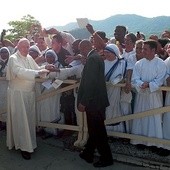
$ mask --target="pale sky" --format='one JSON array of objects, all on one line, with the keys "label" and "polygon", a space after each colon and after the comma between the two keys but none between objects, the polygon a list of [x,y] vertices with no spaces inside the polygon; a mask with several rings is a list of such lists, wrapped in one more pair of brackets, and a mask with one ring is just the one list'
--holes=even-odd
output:
[{"label": "pale sky", "polygon": [[7,29],[8,23],[10,21],[20,20],[24,15],[25,17],[28,13],[41,23],[43,28],[50,26],[61,26],[66,24],[70,22],[76,22],[76,18],[87,18],[93,20],[99,20],[104,19],[117,14],[135,14],[147,17],[166,16],[170,16],[169,0],[154,1],[152,0],[1,0],[0,19],[0,32],[3,28]]}]

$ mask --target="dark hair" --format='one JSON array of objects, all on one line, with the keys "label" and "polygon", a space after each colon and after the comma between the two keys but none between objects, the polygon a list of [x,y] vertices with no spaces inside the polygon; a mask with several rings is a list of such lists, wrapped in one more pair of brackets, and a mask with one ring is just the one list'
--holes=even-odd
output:
[{"label": "dark hair", "polygon": [[148,46],[152,49],[158,50],[157,49],[157,42],[154,40],[151,39],[144,41],[144,44],[150,45]]},{"label": "dark hair", "polygon": [[57,33],[57,34],[53,36],[53,39],[60,43],[64,42],[63,41],[63,37],[62,39],[61,33]]},{"label": "dark hair", "polygon": [[137,39],[135,35],[136,34],[130,33],[129,33],[124,36],[129,36],[132,42],[135,44],[135,43]]},{"label": "dark hair", "polygon": [[82,40],[80,39],[75,39],[72,44],[76,44],[75,43],[79,44]]},{"label": "dark hair", "polygon": [[126,27],[122,25],[117,25],[116,28],[118,29],[122,29],[126,35],[128,32]]},{"label": "dark hair", "polygon": [[158,39],[158,41],[161,45],[162,48],[164,48],[167,43],[170,43],[170,40],[167,38],[162,38]]},{"label": "dark hair", "polygon": [[103,40],[106,39],[106,33],[103,31],[96,31],[96,32]]}]

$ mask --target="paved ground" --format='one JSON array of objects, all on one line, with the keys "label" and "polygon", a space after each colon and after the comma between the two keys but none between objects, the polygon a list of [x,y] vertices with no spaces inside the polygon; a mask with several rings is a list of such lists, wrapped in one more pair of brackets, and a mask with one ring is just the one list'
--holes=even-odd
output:
[{"label": "paved ground", "polygon": [[[24,160],[21,156],[19,151],[13,150],[9,151],[6,146],[6,135],[5,131],[0,131],[0,170],[50,170],[54,170],[58,169],[59,170],[91,170],[95,169],[116,170],[149,170],[151,169],[147,168],[130,164],[115,161],[114,165],[104,168],[94,168],[92,164],[89,164],[79,158],[79,151],[77,150],[73,150],[71,151],[65,147],[62,140],[53,138],[54,137],[44,140],[39,137],[37,137],[38,148],[36,150],[32,155],[32,159],[30,160]],[[114,158],[115,157],[117,156],[113,154]],[[122,158],[123,156],[118,155]]]}]

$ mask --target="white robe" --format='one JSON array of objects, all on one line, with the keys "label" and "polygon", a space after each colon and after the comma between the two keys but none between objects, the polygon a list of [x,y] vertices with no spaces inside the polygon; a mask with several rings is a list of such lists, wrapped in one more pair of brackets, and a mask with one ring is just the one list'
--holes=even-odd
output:
[{"label": "white robe", "polygon": [[[1,109],[5,109],[6,111],[7,105],[7,95],[8,81],[4,80],[0,80],[0,107]],[[0,118],[1,117],[3,121],[6,121],[6,115],[7,117],[6,112],[2,114],[0,114]]]},{"label": "white robe", "polygon": [[[57,122],[61,124],[65,123],[64,122],[63,116],[64,115],[60,114],[60,98],[61,94],[57,94],[52,96],[37,102],[37,119],[38,121],[53,122]],[[43,86],[42,87],[42,83],[36,83],[36,95],[38,96],[40,95],[51,91],[55,89],[53,88],[48,89]],[[53,128],[45,128],[45,131],[51,134],[56,135],[57,135],[58,131],[57,129]],[[55,62],[56,67],[58,67],[60,65],[59,62]],[[46,62],[41,65],[46,65],[50,63],[48,63]]]},{"label": "white robe", "polygon": [[123,51],[122,57],[127,61],[131,55],[137,54],[136,53],[135,49],[131,50],[133,51],[127,52],[124,50]]},{"label": "white robe", "polygon": [[[37,110],[37,121],[52,122],[57,122],[61,124],[64,123],[62,116],[64,116],[60,114],[60,94],[55,94],[57,95],[54,95],[45,99],[38,101],[36,106]],[[46,89],[43,85],[42,87],[42,83],[38,83],[37,81],[36,86],[36,95],[38,96],[42,94],[47,93],[55,89],[52,89],[54,88]],[[46,126],[45,131],[47,132],[54,135],[57,135],[58,131],[57,129],[53,128],[47,128]]]},{"label": "white robe", "polygon": [[[131,92],[128,93],[128,94],[123,91],[122,92],[122,100],[121,104],[122,108],[122,113],[123,111],[124,115],[130,114],[134,114],[132,113],[133,111],[133,107],[135,95],[133,87],[131,91]],[[136,53],[137,52],[133,51],[129,53],[131,54],[126,58],[127,64],[126,70],[132,70],[132,72],[135,65],[136,61],[137,63]],[[128,120],[130,121],[126,121],[127,131],[129,133],[131,133],[132,125],[132,120]]]},{"label": "white robe", "polygon": [[7,147],[11,150],[14,146],[16,150],[17,149],[21,149],[22,151],[33,152],[33,150],[37,147],[36,140],[36,135],[35,131],[36,123],[35,119],[36,115],[35,110],[35,78],[40,68],[35,62],[31,56],[27,55],[27,57],[22,56],[19,52],[18,52],[10,56],[8,63],[7,70],[7,80],[9,80],[9,84],[7,92],[7,106],[8,104],[7,111]]},{"label": "white robe", "polygon": [[[122,100],[121,102],[121,111],[123,115],[127,115],[132,114],[131,101],[132,100]],[[131,55],[135,55],[136,53],[134,48],[132,51],[128,52],[127,53],[124,49],[123,52],[122,57],[124,58],[127,63],[126,70],[128,70],[129,62],[128,62],[131,56]],[[130,91],[128,94],[126,93],[122,90],[122,95],[121,93],[122,97],[120,98],[124,99],[122,98],[131,98],[132,94]],[[127,133],[130,133],[131,131],[131,121],[126,121],[126,129]],[[126,80],[126,76],[125,74],[125,78]]]},{"label": "white robe", "polygon": [[[145,58],[142,59],[138,61],[135,65],[132,76],[132,83],[135,88],[137,92],[135,100],[134,109],[134,114],[136,114],[139,112],[145,111],[156,108],[159,108],[163,106],[162,92],[159,89],[162,84],[163,86],[164,79],[166,72],[166,67],[164,62],[160,58],[156,57],[150,61]],[[150,116],[139,119],[135,119],[133,120],[132,131],[133,134],[144,135],[142,136],[161,138],[163,137],[162,132],[162,116],[159,114],[151,116]],[[132,140],[131,143],[136,144],[143,144],[148,146],[152,146],[152,145],[160,147],[163,145],[159,144],[156,144],[147,142],[139,141]],[[140,88],[144,81],[149,82],[149,88],[145,89],[144,90]]]},{"label": "white robe", "polygon": [[127,65],[126,69],[128,70],[130,70],[128,69],[133,70],[134,67],[136,62],[137,62],[136,53],[135,53],[131,55],[127,58]]},{"label": "white robe", "polygon": [[[123,79],[125,68],[125,62],[124,60],[120,60],[117,66],[113,72],[113,73],[110,78],[110,81],[108,81],[112,84],[108,85],[107,86],[107,92],[110,105],[106,108],[106,113],[105,111],[106,117],[106,119],[109,119],[123,115],[121,114],[120,101],[121,87],[112,86],[118,83]],[[124,122],[117,125],[107,125],[106,128],[107,131],[111,131],[124,132],[125,130],[125,126]],[[107,73],[110,69],[115,63],[117,60],[117,59],[113,61],[111,61],[105,60],[105,76]]]},{"label": "white robe", "polygon": [[[167,112],[163,114],[163,138],[166,139],[170,139],[170,112]],[[167,69],[167,73],[165,79],[165,86],[166,84],[166,80],[170,75],[170,57],[168,57],[165,61],[165,62]],[[165,106],[169,106],[170,104],[170,91],[166,91]],[[170,150],[170,146],[166,146],[166,145],[163,147]]]}]

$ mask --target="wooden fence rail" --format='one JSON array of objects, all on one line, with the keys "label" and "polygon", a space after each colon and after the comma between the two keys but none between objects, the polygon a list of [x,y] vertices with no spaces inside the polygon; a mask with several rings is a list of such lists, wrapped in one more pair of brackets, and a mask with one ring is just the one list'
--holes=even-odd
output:
[{"label": "wooden fence rail", "polygon": [[[76,146],[82,147],[85,143],[87,139],[88,135],[87,125],[86,121],[86,117],[85,113],[78,113],[75,115],[79,116],[78,123],[79,124],[75,126],[73,125],[60,124],[56,123],[48,122],[37,121],[37,126],[47,127],[52,128],[65,129],[75,131],[79,132],[78,133],[78,138],[76,142],[75,143]],[[165,106],[167,107],[163,107],[150,110],[136,114],[133,114],[127,115],[105,120],[105,124],[107,125],[127,121],[157,114],[162,114],[166,112],[170,112],[170,106]],[[151,142],[159,144],[163,144],[170,145],[170,140],[161,139],[148,137],[137,135],[132,134],[109,131],[108,130],[108,135],[111,136],[116,136],[116,137],[132,139],[137,140]],[[36,102],[47,99],[48,98],[54,96],[58,94],[72,89],[76,89],[79,85],[79,83],[73,80],[65,80],[64,83],[68,85],[67,86],[62,88],[57,89],[50,90],[52,91],[41,93],[43,94],[36,95]],[[0,113],[0,121],[6,121],[6,120],[3,115],[6,113],[6,101],[1,101],[5,103],[3,104],[4,103],[1,104]],[[167,87],[163,86],[159,89],[165,91],[170,91],[170,87]],[[45,80],[40,79],[36,79],[36,83],[41,83]],[[6,81],[5,78],[0,78],[0,86],[2,85],[1,82]],[[124,84],[118,84],[115,86],[124,87]],[[106,85],[110,85],[112,84],[108,84]],[[76,112],[79,112],[76,110],[75,108]]]}]

